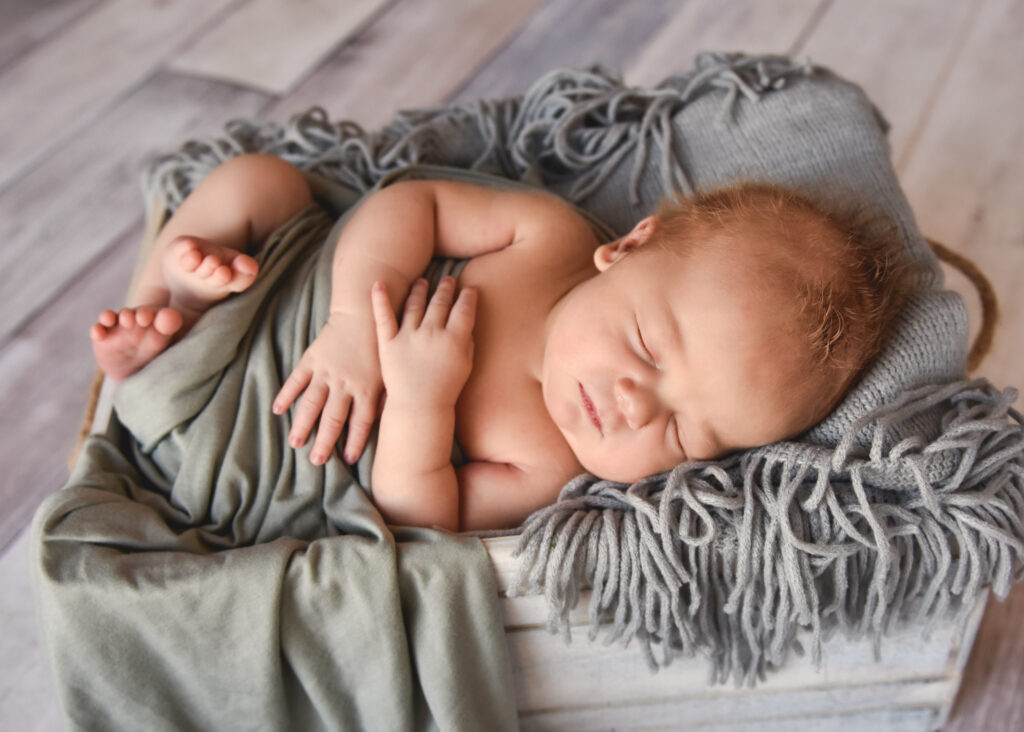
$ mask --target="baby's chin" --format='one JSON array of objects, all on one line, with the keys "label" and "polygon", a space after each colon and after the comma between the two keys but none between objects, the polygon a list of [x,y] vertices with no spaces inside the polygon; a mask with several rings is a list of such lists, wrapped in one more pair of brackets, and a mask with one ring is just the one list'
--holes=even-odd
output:
[{"label": "baby's chin", "polygon": [[608,460],[597,457],[587,460],[577,454],[577,458],[587,472],[602,480],[627,484],[632,484],[645,478],[664,473],[675,468],[678,463],[668,465],[652,463],[648,465],[619,465],[609,464]]}]

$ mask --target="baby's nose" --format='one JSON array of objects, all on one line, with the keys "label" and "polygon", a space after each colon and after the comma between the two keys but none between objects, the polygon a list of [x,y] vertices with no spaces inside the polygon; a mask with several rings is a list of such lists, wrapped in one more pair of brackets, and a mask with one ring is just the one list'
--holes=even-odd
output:
[{"label": "baby's nose", "polygon": [[615,397],[618,405],[629,427],[634,430],[640,429],[652,420],[656,412],[656,405],[653,393],[643,385],[628,377],[620,377],[615,384]]}]

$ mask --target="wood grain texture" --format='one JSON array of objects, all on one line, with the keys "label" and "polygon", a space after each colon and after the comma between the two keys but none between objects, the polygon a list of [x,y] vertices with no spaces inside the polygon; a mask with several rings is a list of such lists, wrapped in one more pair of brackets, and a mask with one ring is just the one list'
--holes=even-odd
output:
[{"label": "wood grain texture", "polygon": [[87,331],[101,309],[122,303],[141,233],[141,218],[136,210],[135,220],[129,222],[125,236],[86,269],[0,352],[0,373],[4,374],[5,388],[0,394],[0,462],[5,468],[0,474],[0,547],[4,547],[26,526],[39,503],[63,485],[68,473],[66,458],[73,446],[85,405],[85,398],[95,370]]},{"label": "wood grain texture", "polygon": [[363,33],[325,62],[320,69],[294,91],[267,110],[268,118],[284,119],[315,104],[324,107],[333,119],[350,119],[370,129],[385,122],[398,110],[434,105],[446,100],[471,77],[476,69],[508,42],[541,4],[541,0],[469,0],[453,3],[442,0],[406,0],[388,9]]},{"label": "wood grain texture", "polygon": [[64,26],[97,4],[98,0],[5,0],[0,7],[0,69],[36,44],[45,40]]},{"label": "wood grain texture", "polygon": [[[651,38],[680,4],[675,0],[646,0],[641,14],[635,4],[612,0],[596,0],[582,4],[576,0],[553,0],[539,8],[522,30],[469,81],[453,98],[460,101],[522,94],[531,83],[550,70],[558,68],[585,68],[598,64],[618,73]],[[572,43],[564,42],[567,34],[576,40]]]},{"label": "wood grain texture", "polygon": [[915,0],[836,0],[829,4],[821,19],[801,47],[794,49],[797,56],[810,58],[814,63],[835,69],[844,77],[861,86],[890,123],[889,139],[894,161],[901,159],[931,112],[930,101],[942,85],[975,15],[976,3],[962,0],[935,0],[926,4]]},{"label": "wood grain texture", "polygon": [[155,0],[111,0],[88,13],[45,47],[38,48],[18,59],[0,74],[0,95],[5,111],[0,117],[0,139],[5,143],[0,149],[0,190],[44,156],[56,154],[54,143],[72,138],[101,114],[108,104],[127,92],[152,73],[154,67],[198,29],[205,27],[231,0],[180,0],[174,3]]},{"label": "wood grain texture", "polygon": [[[335,0],[303,0],[283,3],[278,0],[251,0],[224,19],[177,55],[169,66],[172,70],[233,82],[272,94],[286,93],[337,46],[368,24],[392,0],[350,0],[340,3]],[[302,39],[301,44],[292,40]]]},{"label": "wood grain texture", "polygon": [[[950,75],[910,156],[901,172],[901,180],[923,230],[974,261],[990,278],[1000,302],[1001,318],[993,349],[978,371],[998,386],[1021,386],[1024,369],[1024,210],[1024,126],[1020,121],[1024,87],[1021,75],[1008,70],[1024,68],[1024,4],[1016,0],[986,0],[963,49],[951,67]],[[950,281],[965,293],[974,333],[977,329],[979,308],[972,290],[958,279]]]},{"label": "wood grain texture", "polygon": [[743,51],[749,53],[786,53],[790,51],[806,28],[816,22],[818,10],[826,0],[782,0],[768,4],[757,0],[735,0],[725,3],[714,0],[692,0],[682,4],[660,32],[646,45],[626,67],[625,76],[627,83],[641,85],[658,83],[668,75],[691,68],[694,56],[701,51]]},{"label": "wood grain texture", "polygon": [[[0,303],[0,341],[15,332],[27,318],[44,306],[76,278],[80,269],[99,255],[138,218],[142,202],[139,190],[139,174],[146,160],[158,149],[170,150],[191,136],[214,133],[228,118],[254,115],[266,102],[264,95],[199,79],[189,79],[162,73],[111,109],[92,126],[0,194],[0,283],[5,296]],[[61,257],[52,256],[59,247]]]},{"label": "wood grain texture", "polygon": [[[652,675],[638,649],[604,645],[601,639],[590,643],[580,632],[568,646],[542,629],[508,632],[508,643],[515,670],[518,709],[525,715],[562,710],[610,712],[611,706],[664,705],[690,724],[754,721],[767,712],[779,716],[849,714],[865,709],[886,709],[903,706],[930,706],[937,714],[950,700],[958,682],[956,630],[951,623],[940,624],[930,638],[923,638],[919,628],[909,627],[889,634],[882,646],[881,658],[876,660],[870,640],[850,641],[838,635],[824,643],[822,668],[816,668],[808,656],[790,655],[782,669],[770,673],[754,688],[707,684],[708,668],[706,658],[678,658]],[[970,624],[976,628],[985,601],[980,601]]]}]

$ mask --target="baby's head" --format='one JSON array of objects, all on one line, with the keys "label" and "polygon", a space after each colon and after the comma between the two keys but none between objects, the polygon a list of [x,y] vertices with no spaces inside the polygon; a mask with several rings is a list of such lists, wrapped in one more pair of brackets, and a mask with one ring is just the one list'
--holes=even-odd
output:
[{"label": "baby's head", "polygon": [[833,211],[792,190],[773,185],[749,183],[696,195],[680,203],[667,203],[622,238],[599,247],[593,255],[598,274],[574,288],[553,313],[547,339],[542,384],[547,409],[584,467],[599,477],[629,482],[687,461],[713,459],[733,450],[766,444],[798,435],[826,416],[882,347],[891,322],[914,285],[897,230],[861,216]]}]

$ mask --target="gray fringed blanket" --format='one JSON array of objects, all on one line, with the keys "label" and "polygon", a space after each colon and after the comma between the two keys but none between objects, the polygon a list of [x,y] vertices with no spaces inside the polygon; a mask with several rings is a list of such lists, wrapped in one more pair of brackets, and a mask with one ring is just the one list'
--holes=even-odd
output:
[{"label": "gray fringed blanket", "polygon": [[[822,70],[779,57],[700,55],[694,70],[649,89],[630,89],[604,72],[555,72],[540,79],[523,97],[404,112],[382,130],[367,133],[350,123],[333,124],[315,109],[283,125],[235,121],[219,139],[192,142],[152,166],[146,187],[174,207],[218,163],[245,150],[278,154],[310,173],[346,187],[355,199],[392,171],[416,163],[468,168],[544,186],[566,197],[622,233],[671,190],[691,190],[751,177],[817,190],[849,190],[887,213],[901,229],[911,257],[924,268],[924,289],[903,313],[889,349],[831,416],[799,439],[746,452],[712,463],[687,465],[627,487],[582,476],[566,487],[558,503],[532,516],[522,528],[520,590],[546,592],[553,628],[567,628],[568,611],[589,584],[592,620],[609,623],[610,640],[637,641],[654,665],[668,662],[675,651],[708,656],[713,680],[750,681],[785,660],[799,628],[812,630],[815,644],[834,631],[879,637],[895,622],[921,623],[967,610],[983,585],[1004,596],[1024,562],[1024,440],[1012,389],[1001,393],[983,381],[965,382],[966,318],[959,296],[941,289],[941,272],[918,230],[889,163],[883,120],[858,88]],[[228,508],[244,516],[278,507],[266,500]],[[51,528],[45,512],[37,522],[45,567]],[[135,470],[131,463],[111,452],[115,469]],[[298,497],[297,486],[280,485],[289,497]],[[262,533],[258,542],[291,541]]]}]

